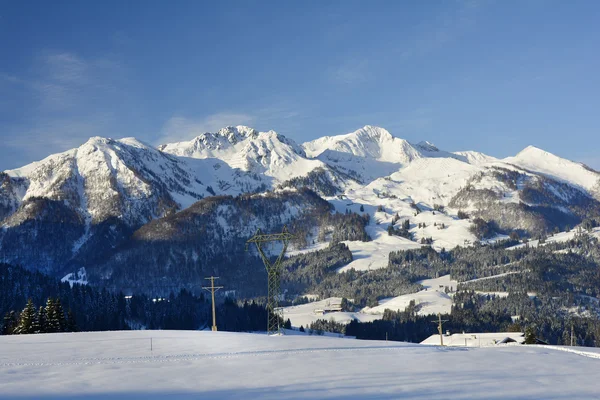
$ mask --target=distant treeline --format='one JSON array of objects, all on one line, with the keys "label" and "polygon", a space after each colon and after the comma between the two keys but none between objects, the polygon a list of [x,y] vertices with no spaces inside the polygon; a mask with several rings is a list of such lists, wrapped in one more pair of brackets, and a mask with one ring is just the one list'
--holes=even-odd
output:
[{"label": "distant treeline", "polygon": [[[175,329],[192,330],[208,328],[212,323],[211,304],[203,295],[197,296],[185,290],[165,298],[155,299],[142,295],[126,296],[122,293],[113,293],[107,290],[84,285],[66,283],[38,272],[32,272],[20,267],[0,263],[0,315],[5,316],[0,322],[0,333],[5,334],[18,334],[75,331],[95,331],[141,329]],[[267,312],[264,305],[253,302],[240,303],[230,299],[226,299],[217,305],[217,325],[219,330],[234,331],[258,331],[265,330],[267,325]],[[45,307],[37,308],[37,304],[45,304]]]}]

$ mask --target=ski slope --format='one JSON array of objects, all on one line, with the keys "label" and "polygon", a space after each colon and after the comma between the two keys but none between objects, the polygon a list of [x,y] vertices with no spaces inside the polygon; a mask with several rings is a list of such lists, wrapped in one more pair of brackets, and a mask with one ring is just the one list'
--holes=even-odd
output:
[{"label": "ski slope", "polygon": [[67,399],[126,399],[130,400],[187,399],[429,399],[598,399],[598,382],[600,378],[600,359],[593,357],[598,354],[577,348],[572,352],[560,348],[529,346],[499,346],[484,348],[444,348],[396,342],[354,340],[314,336],[290,336],[270,337],[265,335],[202,331],[133,331],[11,336],[0,337],[0,398],[48,400]]}]

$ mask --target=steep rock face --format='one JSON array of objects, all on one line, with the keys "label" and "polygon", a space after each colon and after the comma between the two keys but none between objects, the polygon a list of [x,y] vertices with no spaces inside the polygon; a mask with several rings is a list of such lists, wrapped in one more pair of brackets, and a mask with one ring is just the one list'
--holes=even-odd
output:
[{"label": "steep rock face", "polygon": [[1,221],[16,211],[24,194],[27,189],[28,184],[28,180],[18,177],[12,177],[3,172],[0,172],[0,221]]}]

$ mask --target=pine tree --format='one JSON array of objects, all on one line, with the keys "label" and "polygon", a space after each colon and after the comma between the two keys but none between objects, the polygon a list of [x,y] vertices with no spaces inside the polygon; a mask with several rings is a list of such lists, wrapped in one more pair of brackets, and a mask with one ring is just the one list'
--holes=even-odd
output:
[{"label": "pine tree", "polygon": [[42,306],[41,305],[37,314],[36,325],[37,329],[35,333],[47,333],[48,331],[47,316],[46,309]]},{"label": "pine tree", "polygon": [[69,310],[67,314],[66,327],[66,331],[69,332],[76,332],[77,330],[77,326],[74,315],[73,314],[71,310]]},{"label": "pine tree", "polygon": [[21,313],[19,319],[19,323],[14,332],[16,334],[30,334],[35,333],[36,327],[36,310],[34,305],[32,299],[29,299],[25,307]]},{"label": "pine tree", "polygon": [[48,298],[45,309],[46,313],[47,327],[47,332],[51,333],[60,332],[60,323],[58,319],[58,315],[55,302],[53,298]]},{"label": "pine tree", "polygon": [[531,327],[527,327],[525,333],[525,339],[524,343],[527,344],[535,344],[536,342],[536,336],[533,329]]},{"label": "pine tree", "polygon": [[10,311],[5,315],[3,323],[2,331],[2,335],[11,335],[15,332],[14,331],[18,324],[18,319],[16,314],[14,311]]},{"label": "pine tree", "polygon": [[288,329],[292,329],[292,327],[291,320],[289,318],[285,321],[284,325],[284,328],[290,330]]},{"label": "pine tree", "polygon": [[66,322],[64,310],[61,304],[60,299],[56,299],[55,304],[56,313],[56,317],[58,322],[57,328],[57,332],[62,332],[66,331],[67,326],[67,322]]}]

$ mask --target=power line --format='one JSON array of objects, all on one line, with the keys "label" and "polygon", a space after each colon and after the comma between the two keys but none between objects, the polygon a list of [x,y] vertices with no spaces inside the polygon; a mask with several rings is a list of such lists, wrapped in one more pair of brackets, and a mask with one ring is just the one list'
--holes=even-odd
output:
[{"label": "power line", "polygon": [[214,285],[214,281],[215,279],[219,279],[219,277],[211,276],[212,277],[204,278],[211,281],[211,286],[209,287],[203,287],[201,288],[211,292],[212,298],[212,314],[213,320],[212,331],[217,331],[216,319],[215,302],[215,291],[216,291],[223,288],[223,286],[219,286],[215,287]]}]

